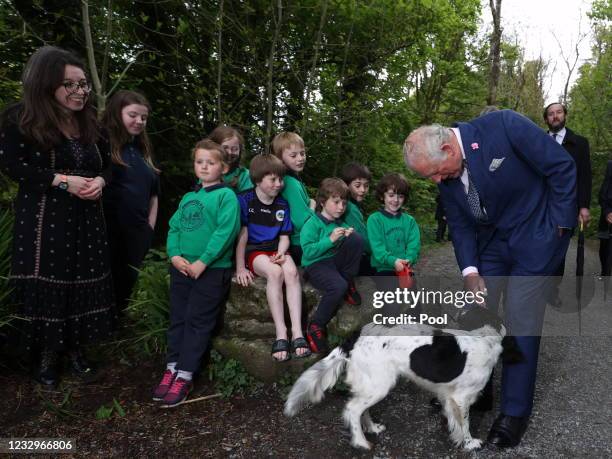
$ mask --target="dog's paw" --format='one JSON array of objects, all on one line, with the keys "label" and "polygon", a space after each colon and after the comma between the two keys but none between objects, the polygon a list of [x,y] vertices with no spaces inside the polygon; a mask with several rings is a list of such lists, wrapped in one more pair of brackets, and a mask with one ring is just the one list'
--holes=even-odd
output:
[{"label": "dog's paw", "polygon": [[367,440],[361,441],[352,440],[351,443],[352,446],[356,448],[360,448],[368,450],[370,450],[372,446],[372,444],[368,441]]},{"label": "dog's paw", "polygon": [[482,440],[478,439],[471,439],[468,441],[464,442],[463,449],[466,451],[472,451],[478,449],[482,447]]},{"label": "dog's paw", "polygon": [[385,425],[378,423],[376,423],[372,422],[368,430],[369,433],[379,434],[385,431],[386,429]]}]

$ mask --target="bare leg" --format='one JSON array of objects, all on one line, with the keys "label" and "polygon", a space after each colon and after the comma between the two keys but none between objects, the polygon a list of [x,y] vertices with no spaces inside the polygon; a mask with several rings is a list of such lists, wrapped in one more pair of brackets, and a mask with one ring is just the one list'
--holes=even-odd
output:
[{"label": "bare leg", "polygon": [[[287,254],[284,262],[280,265],[282,269],[286,290],[287,302],[291,321],[292,339],[303,337],[301,322],[302,314],[302,290],[298,270],[291,256]],[[302,348],[297,351],[298,355],[304,354],[307,350]]]},{"label": "bare leg", "polygon": [[[276,333],[276,339],[287,339],[287,331],[284,319],[284,309],[282,288],[283,282],[283,270],[279,265],[272,263],[267,255],[259,255],[253,261],[253,268],[256,274],[267,279],[266,294],[271,314],[275,325]],[[287,352],[278,352],[273,355],[275,359],[284,360],[287,356]]]}]

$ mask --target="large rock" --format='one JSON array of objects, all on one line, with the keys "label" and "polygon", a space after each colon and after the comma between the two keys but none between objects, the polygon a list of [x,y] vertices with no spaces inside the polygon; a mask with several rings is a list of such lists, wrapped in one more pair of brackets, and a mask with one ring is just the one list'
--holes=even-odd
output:
[{"label": "large rock", "polygon": [[[227,302],[221,334],[214,340],[214,346],[222,355],[240,361],[250,374],[263,381],[272,382],[288,374],[299,374],[316,360],[316,356],[304,359],[293,359],[288,362],[277,363],[270,355],[271,346],[275,338],[275,328],[270,313],[266,296],[265,279],[257,278],[252,286],[242,287],[233,280],[230,295]],[[370,321],[373,310],[371,306],[372,293],[375,287],[372,281],[364,278],[357,281],[357,288],[363,298],[363,304],[357,307],[346,304],[340,305],[336,315],[328,325],[328,335],[335,341],[340,341]],[[306,317],[311,315],[320,298],[319,294],[309,283],[302,283],[304,326],[307,322]],[[287,312],[286,321],[288,328],[291,328]]]}]

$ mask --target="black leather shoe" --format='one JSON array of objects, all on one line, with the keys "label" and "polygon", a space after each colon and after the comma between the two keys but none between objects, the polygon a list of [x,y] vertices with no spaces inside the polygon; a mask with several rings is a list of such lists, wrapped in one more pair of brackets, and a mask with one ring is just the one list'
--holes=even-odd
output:
[{"label": "black leather shoe", "polygon": [[58,356],[57,352],[51,351],[42,351],[39,365],[35,373],[34,378],[40,384],[49,388],[54,388],[59,384],[58,361]]},{"label": "black leather shoe", "polygon": [[500,448],[514,447],[518,445],[527,427],[528,421],[528,417],[517,417],[501,414],[500,414],[495,421],[488,435],[487,442]]},{"label": "black leather shoe", "polygon": [[82,379],[86,382],[93,382],[97,378],[98,374],[94,366],[90,364],[80,350],[75,351],[70,351],[69,356],[70,364],[72,372]]}]

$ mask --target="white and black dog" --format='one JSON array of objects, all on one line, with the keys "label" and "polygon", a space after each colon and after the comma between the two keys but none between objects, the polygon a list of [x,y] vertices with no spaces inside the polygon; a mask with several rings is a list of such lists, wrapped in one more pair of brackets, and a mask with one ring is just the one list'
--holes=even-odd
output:
[{"label": "white and black dog", "polygon": [[285,405],[284,413],[288,416],[293,416],[307,403],[317,403],[321,401],[325,391],[335,384],[346,366],[346,382],[351,388],[352,396],[345,408],[343,417],[352,434],[351,444],[355,447],[370,449],[371,445],[365,438],[361,425],[369,432],[377,434],[385,430],[385,426],[372,422],[368,409],[383,399],[394,386],[401,376],[434,393],[442,405],[452,441],[466,450],[472,450],[481,447],[481,440],[472,438],[469,429],[469,409],[485,386],[500,355],[504,351],[504,361],[519,361],[522,357],[513,337],[506,336],[506,330],[498,316],[483,308],[477,307],[462,313],[458,320],[460,329],[438,329],[424,325],[402,325],[391,327],[368,324],[325,357],[303,373],[293,386]]}]

